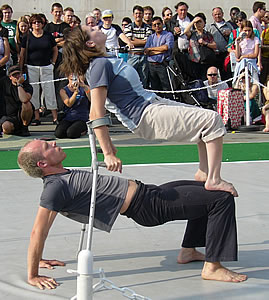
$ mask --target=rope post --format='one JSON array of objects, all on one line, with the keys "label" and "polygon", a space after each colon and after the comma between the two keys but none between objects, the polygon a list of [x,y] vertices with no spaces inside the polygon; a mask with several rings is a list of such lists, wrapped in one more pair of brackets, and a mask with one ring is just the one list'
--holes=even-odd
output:
[{"label": "rope post", "polygon": [[250,109],[249,92],[249,76],[247,62],[245,65],[245,76],[246,92],[246,126],[250,126]]}]

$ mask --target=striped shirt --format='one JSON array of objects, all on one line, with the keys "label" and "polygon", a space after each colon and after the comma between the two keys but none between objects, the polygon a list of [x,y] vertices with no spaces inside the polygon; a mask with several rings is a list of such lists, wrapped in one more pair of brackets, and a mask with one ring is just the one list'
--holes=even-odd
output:
[{"label": "striped shirt", "polygon": [[138,39],[145,40],[152,34],[152,30],[151,27],[143,22],[141,27],[138,27],[135,23],[134,21],[127,26],[125,27],[124,32],[126,36],[130,39],[134,38]]}]

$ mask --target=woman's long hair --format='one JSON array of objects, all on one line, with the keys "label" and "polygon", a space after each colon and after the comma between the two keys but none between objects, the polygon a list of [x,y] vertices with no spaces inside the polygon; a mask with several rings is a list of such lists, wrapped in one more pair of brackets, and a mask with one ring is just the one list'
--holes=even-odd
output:
[{"label": "woman's long hair", "polygon": [[63,57],[62,62],[59,68],[61,73],[68,76],[73,73],[77,75],[85,75],[88,68],[91,60],[96,57],[105,56],[105,54],[100,48],[96,47],[89,48],[86,43],[89,39],[87,33],[82,30],[80,26],[74,28],[67,33],[65,37],[65,42],[63,46]]},{"label": "woman's long hair", "polygon": [[28,25],[28,31],[29,29],[29,24],[28,20],[25,16],[21,16],[18,20],[17,22],[16,29],[16,41],[19,46],[21,43],[22,34],[19,28],[19,24],[23,22]]}]

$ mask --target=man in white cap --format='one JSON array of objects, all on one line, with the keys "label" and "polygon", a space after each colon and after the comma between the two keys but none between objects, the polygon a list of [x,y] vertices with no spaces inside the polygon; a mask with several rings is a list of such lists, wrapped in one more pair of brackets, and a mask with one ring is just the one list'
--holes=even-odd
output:
[{"label": "man in white cap", "polygon": [[110,53],[114,53],[114,50],[119,48],[118,38],[119,38],[129,46],[129,48],[133,48],[133,45],[123,32],[120,26],[116,24],[112,24],[113,18],[114,18],[113,13],[111,10],[104,10],[102,13],[102,19],[103,23],[101,27],[100,28],[103,33],[107,35],[106,46],[108,52]]}]

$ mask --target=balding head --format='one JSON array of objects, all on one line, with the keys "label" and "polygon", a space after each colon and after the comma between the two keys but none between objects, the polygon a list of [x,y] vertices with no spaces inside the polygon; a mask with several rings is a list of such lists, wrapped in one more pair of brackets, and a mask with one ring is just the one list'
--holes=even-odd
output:
[{"label": "balding head", "polygon": [[207,71],[207,76],[208,82],[210,85],[214,84],[218,82],[218,69],[216,67],[212,66],[213,67],[209,67]]}]

